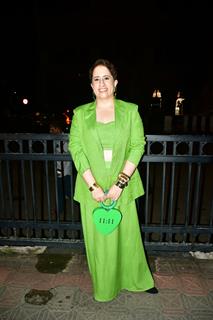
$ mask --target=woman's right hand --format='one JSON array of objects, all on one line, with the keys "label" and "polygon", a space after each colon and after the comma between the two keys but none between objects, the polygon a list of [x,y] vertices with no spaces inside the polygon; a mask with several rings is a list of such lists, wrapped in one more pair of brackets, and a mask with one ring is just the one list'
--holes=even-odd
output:
[{"label": "woman's right hand", "polygon": [[94,189],[91,193],[93,199],[98,202],[104,202],[106,199],[106,195],[102,189],[101,187],[97,187],[99,188],[94,188]]}]

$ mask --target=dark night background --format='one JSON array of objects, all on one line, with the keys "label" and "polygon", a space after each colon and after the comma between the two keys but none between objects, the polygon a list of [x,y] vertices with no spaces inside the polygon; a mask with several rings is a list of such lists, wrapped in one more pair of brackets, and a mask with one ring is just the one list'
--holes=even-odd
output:
[{"label": "dark night background", "polygon": [[[67,108],[72,108],[93,99],[88,77],[88,69],[95,59],[101,57],[110,59],[117,66],[119,83],[118,90],[118,98],[135,102],[144,110],[149,108],[153,89],[158,88],[162,93],[163,112],[167,114],[173,113],[177,90],[182,90],[187,102],[187,114],[211,114],[213,110],[213,87],[212,76],[213,72],[212,17],[210,6],[210,1],[155,1],[129,1],[125,3],[121,1],[73,1],[67,0],[53,1],[21,1],[8,1],[1,5],[0,15],[1,33],[1,71],[0,75],[1,95],[1,119],[9,114],[35,111],[62,112]],[[20,101],[25,96],[29,98],[29,104],[25,107]]]}]

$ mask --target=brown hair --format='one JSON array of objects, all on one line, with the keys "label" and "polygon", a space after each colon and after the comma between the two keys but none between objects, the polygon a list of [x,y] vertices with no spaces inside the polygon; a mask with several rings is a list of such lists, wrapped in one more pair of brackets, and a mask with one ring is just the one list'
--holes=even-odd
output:
[{"label": "brown hair", "polygon": [[109,60],[105,59],[97,59],[93,64],[90,69],[89,72],[89,78],[92,83],[93,72],[96,67],[100,65],[105,66],[110,72],[114,80],[117,80],[117,72],[115,67]]}]

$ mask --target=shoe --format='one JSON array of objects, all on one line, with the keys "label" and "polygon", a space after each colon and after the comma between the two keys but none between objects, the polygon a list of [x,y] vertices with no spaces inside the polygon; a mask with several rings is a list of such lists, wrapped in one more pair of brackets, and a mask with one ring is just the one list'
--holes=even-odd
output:
[{"label": "shoe", "polygon": [[158,293],[158,289],[155,287],[152,288],[145,291],[146,292],[152,294],[157,294]]}]

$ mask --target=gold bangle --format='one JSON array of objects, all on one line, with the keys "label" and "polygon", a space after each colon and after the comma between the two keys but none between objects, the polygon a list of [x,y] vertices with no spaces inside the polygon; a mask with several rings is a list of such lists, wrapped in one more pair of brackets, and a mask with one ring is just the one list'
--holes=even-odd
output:
[{"label": "gold bangle", "polygon": [[125,175],[127,174],[120,173],[118,176],[118,181],[126,186],[127,186],[130,179],[129,176]]},{"label": "gold bangle", "polygon": [[89,191],[91,192],[95,190],[95,188],[99,188],[99,186],[95,181],[92,185],[92,186],[89,187]]},{"label": "gold bangle", "polygon": [[124,183],[128,182],[128,180],[123,178],[124,177],[120,177],[120,175],[118,180],[122,182],[120,183]]},{"label": "gold bangle", "polygon": [[121,172],[120,175],[124,177],[129,180],[130,180],[130,176],[129,176],[123,172]]}]

